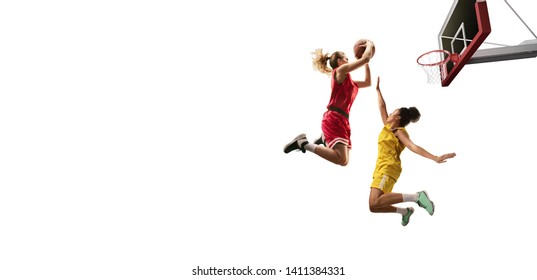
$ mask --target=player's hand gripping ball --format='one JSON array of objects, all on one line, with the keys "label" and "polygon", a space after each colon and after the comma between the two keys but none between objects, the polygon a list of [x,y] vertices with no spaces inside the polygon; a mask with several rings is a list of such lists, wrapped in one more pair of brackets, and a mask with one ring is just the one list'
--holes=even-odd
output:
[{"label": "player's hand gripping ball", "polygon": [[[369,40],[365,39],[360,39],[358,40],[357,40],[354,46],[354,54],[356,59],[360,59],[365,51],[366,47],[366,45]],[[372,44],[371,54],[371,58],[374,56],[375,52],[375,45],[371,42],[373,45]]]}]

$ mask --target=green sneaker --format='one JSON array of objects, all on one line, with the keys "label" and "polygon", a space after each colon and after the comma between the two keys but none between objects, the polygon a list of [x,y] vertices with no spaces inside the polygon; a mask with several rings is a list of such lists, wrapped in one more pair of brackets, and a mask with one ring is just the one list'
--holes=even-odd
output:
[{"label": "green sneaker", "polygon": [[418,192],[418,197],[417,204],[421,207],[425,209],[430,215],[433,215],[435,208],[434,203],[429,199],[426,191],[422,191]]},{"label": "green sneaker", "polygon": [[409,223],[409,220],[411,216],[414,212],[414,208],[412,207],[408,207],[407,209],[407,213],[403,215],[402,214],[402,219],[401,223],[404,227],[405,226]]}]

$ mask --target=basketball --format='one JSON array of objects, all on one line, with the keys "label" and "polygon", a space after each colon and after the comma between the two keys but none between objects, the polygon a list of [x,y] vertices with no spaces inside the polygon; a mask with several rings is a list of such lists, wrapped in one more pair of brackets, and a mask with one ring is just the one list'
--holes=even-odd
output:
[{"label": "basketball", "polygon": [[[365,51],[365,46],[368,40],[366,39],[361,39],[357,40],[354,46],[354,54],[356,59],[360,59]],[[375,47],[373,43],[371,59],[374,56],[375,52]]]}]

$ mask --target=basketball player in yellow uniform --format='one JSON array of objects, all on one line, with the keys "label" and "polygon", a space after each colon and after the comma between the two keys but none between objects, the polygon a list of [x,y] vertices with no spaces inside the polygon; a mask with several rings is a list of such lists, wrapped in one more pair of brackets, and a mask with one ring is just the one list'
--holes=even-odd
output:
[{"label": "basketball player in yellow uniform", "polygon": [[371,212],[378,213],[388,213],[395,212],[402,215],[402,225],[406,227],[410,218],[414,211],[414,207],[400,208],[392,205],[403,202],[415,202],[421,207],[425,209],[432,216],[434,212],[434,204],[429,198],[424,190],[414,194],[410,194],[392,193],[392,190],[402,171],[400,155],[403,150],[407,147],[413,152],[426,158],[433,160],[438,163],[444,163],[447,159],[455,157],[456,153],[450,153],[439,156],[435,156],[411,141],[405,127],[411,122],[417,122],[421,116],[417,108],[413,107],[407,108],[405,107],[397,109],[388,115],[385,102],[380,89],[380,78],[378,78],[376,88],[378,95],[378,103],[381,116],[384,126],[379,135],[378,140],[378,156],[372,182],[369,200],[369,207]]}]

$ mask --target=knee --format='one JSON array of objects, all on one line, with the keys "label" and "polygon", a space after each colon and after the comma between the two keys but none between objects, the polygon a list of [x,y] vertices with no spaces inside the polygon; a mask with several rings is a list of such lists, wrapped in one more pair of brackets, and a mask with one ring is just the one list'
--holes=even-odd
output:
[{"label": "knee", "polygon": [[375,200],[370,200],[369,203],[369,208],[370,212],[374,212],[372,213],[378,212],[379,205],[378,204],[378,199],[373,199]]},{"label": "knee", "polygon": [[343,166],[347,166],[349,162],[349,158],[346,156],[340,156],[338,159],[338,160],[337,164]]}]

